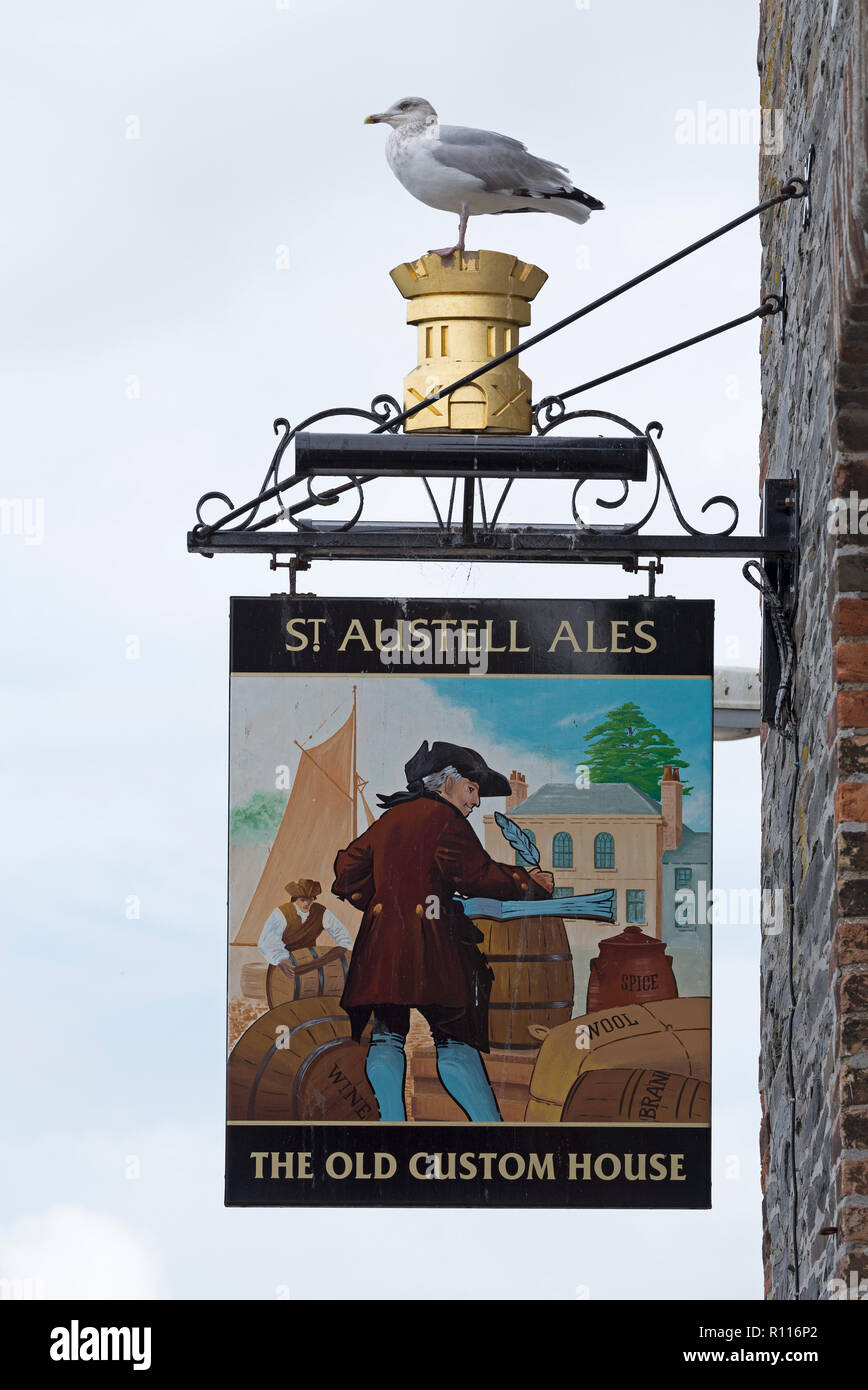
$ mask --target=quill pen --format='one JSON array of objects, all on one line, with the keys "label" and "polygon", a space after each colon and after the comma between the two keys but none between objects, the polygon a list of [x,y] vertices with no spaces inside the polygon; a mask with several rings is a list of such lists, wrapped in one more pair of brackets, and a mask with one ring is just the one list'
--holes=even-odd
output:
[{"label": "quill pen", "polygon": [[535,844],[528,834],[507,816],[500,812],[495,812],[495,821],[504,836],[509,843],[522,857],[529,864],[538,867],[540,863],[540,854]]}]

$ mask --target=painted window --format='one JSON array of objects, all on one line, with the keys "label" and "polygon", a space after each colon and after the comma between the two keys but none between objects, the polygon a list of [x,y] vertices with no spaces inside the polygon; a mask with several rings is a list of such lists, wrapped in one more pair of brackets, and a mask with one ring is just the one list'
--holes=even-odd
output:
[{"label": "painted window", "polygon": [[642,924],[646,923],[645,906],[645,890],[626,889],[626,920],[628,924]]},{"label": "painted window", "polygon": [[555,886],[553,892],[553,898],[562,898],[574,896],[574,886]]},{"label": "painted window", "polygon": [[688,867],[676,867],[674,883],[676,889],[688,886],[692,880],[692,869]]},{"label": "painted window", "polygon": [[612,835],[607,832],[601,832],[594,839],[594,869],[614,869],[615,865],[614,840]]},{"label": "painted window", "polygon": [[559,832],[554,836],[553,845],[553,868],[573,868],[573,841],[571,835],[566,832]]},{"label": "painted window", "polygon": [[[534,866],[529,865],[523,855],[518,851],[515,852],[515,865],[528,869]],[[528,838],[536,845],[536,837],[534,831],[527,827],[522,827]]]}]

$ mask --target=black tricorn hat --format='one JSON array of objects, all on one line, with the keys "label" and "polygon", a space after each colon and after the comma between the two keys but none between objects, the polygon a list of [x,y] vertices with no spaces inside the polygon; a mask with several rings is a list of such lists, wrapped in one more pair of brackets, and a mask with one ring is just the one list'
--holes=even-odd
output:
[{"label": "black tricorn hat", "polygon": [[424,778],[451,766],[461,774],[478,785],[480,797],[511,796],[512,788],[507,778],[489,767],[482,756],[474,749],[443,741],[436,741],[429,747],[426,739],[405,766],[405,774],[408,787],[412,788]]}]

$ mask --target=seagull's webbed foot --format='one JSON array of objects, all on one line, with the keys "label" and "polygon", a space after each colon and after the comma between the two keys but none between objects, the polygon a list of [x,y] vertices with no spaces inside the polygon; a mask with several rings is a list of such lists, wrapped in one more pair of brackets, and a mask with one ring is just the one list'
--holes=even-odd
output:
[{"label": "seagull's webbed foot", "polygon": [[463,254],[465,250],[465,241],[467,226],[469,218],[469,212],[466,204],[462,204],[459,222],[459,237],[457,243],[449,248],[433,248],[429,250],[429,254],[438,254],[442,258],[449,257],[459,251]]}]

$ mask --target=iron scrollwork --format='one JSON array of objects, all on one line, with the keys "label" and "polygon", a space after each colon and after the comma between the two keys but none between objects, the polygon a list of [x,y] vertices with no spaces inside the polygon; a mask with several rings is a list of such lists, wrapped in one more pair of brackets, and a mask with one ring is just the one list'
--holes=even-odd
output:
[{"label": "iron scrollwork", "polygon": [[[703,514],[714,505],[721,504],[730,508],[731,518],[727,526],[717,531],[705,531],[692,525],[685,517],[679,504],[656,443],[663,434],[663,425],[654,419],[642,430],[624,418],[610,412],[591,409],[567,411],[564,400],[557,396],[549,396],[540,401],[533,409],[534,426],[538,435],[543,436],[569,421],[588,418],[608,420],[622,427],[637,437],[645,437],[654,466],[654,494],[650,505],[640,519],[620,526],[604,528],[608,533],[616,529],[620,534],[631,535],[640,532],[655,513],[661,494],[661,487],[665,489],[678,522],[686,533],[693,536],[732,535],[739,521],[739,510],[734,500],[719,493],[708,499],[700,509]],[[584,532],[593,533],[602,529],[586,523],[578,511],[577,500],[580,488],[589,480],[580,478],[576,483],[571,497],[571,509],[575,525]],[[609,510],[620,508],[629,499],[630,483],[621,479],[621,495],[613,500],[598,497],[595,504]]]},{"label": "iron scrollwork", "polygon": [[[369,408],[340,407],[313,413],[293,428],[285,417],[276,419],[273,428],[279,440],[257,496],[238,508],[227,494],[216,490],[203,495],[197,504],[193,537],[201,545],[217,532],[258,532],[285,520],[298,530],[328,534],[352,530],[363,514],[366,484],[376,479],[377,474],[348,474],[346,480],[317,489],[315,477],[307,473],[281,477],[281,466],[288,447],[298,433],[321,421],[341,416],[367,420],[375,426],[374,433],[398,431],[403,417],[399,403],[388,394],[375,396]],[[731,536],[739,521],[739,511],[734,499],[718,494],[708,499],[701,508],[703,514],[717,504],[730,508],[729,524],[715,531],[705,531],[686,520],[661,457],[657,442],[664,431],[660,422],[651,420],[644,430],[615,413],[596,409],[568,410],[562,397],[549,395],[532,408],[535,434],[543,436],[571,421],[590,419],[607,420],[646,440],[653,465],[653,496],[643,515],[636,521],[604,526],[587,523],[578,509],[579,492],[590,479],[578,479],[573,489],[570,506],[574,524],[584,535],[606,534],[637,535],[653,517],[664,489],[682,530],[692,537]],[[303,519],[303,514],[317,507],[333,507],[346,493],[356,493],[356,505],[351,516],[333,527]],[[476,532],[480,540],[495,535],[500,513],[516,479],[508,478],[492,513],[487,516],[481,478],[476,480],[482,516]],[[427,478],[421,478],[435,517],[438,531],[447,536],[452,533],[456,484],[454,478],[445,520],[438,506]],[[630,482],[620,479],[621,493],[616,499],[596,498],[596,505],[611,511],[621,508],[630,498]],[[212,502],[223,503],[223,513],[208,521],[203,510]],[[305,495],[292,502],[287,495],[303,484]],[[277,505],[267,516],[261,514],[270,500]]]},{"label": "iron scrollwork", "polygon": [[[356,407],[339,407],[316,412],[292,427],[286,418],[280,417],[273,422],[274,434],[281,434],[257,497],[237,508],[228,495],[216,490],[202,495],[196,507],[197,524],[192,533],[197,540],[205,541],[216,531],[255,531],[264,529],[278,521],[287,520],[299,530],[314,529],[300,518],[300,513],[318,506],[334,506],[345,492],[356,490],[358,501],[352,518],[328,530],[343,531],[351,529],[361,517],[364,505],[363,485],[370,477],[363,475],[348,475],[348,482],[330,486],[321,492],[316,492],[311,476],[292,475],[281,480],[280,471],[284,454],[296,434],[325,419],[344,416],[370,420],[380,430],[393,430],[399,422],[392,423],[393,417],[401,415],[401,406],[390,394],[375,396],[368,410]],[[307,484],[307,497],[289,506],[283,500],[283,495],[303,482]],[[227,510],[213,521],[207,521],[202,511],[208,502],[221,501]],[[259,515],[265,503],[272,500],[278,501],[277,511],[261,519]]]}]

